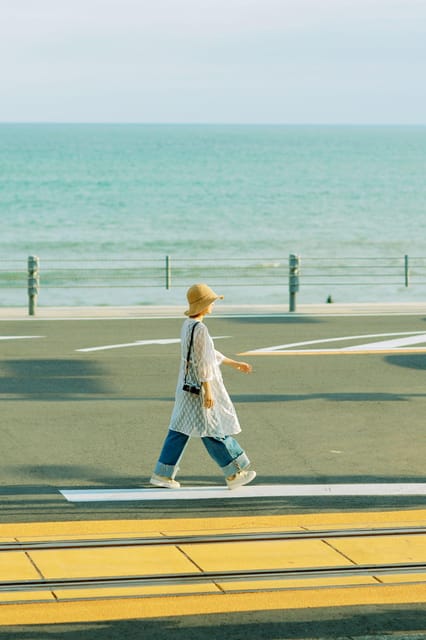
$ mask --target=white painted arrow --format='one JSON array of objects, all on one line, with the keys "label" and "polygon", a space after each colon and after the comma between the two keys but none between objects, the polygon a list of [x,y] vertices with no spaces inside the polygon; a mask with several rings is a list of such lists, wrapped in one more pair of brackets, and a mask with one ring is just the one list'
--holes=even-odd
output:
[{"label": "white painted arrow", "polygon": [[0,336],[0,340],[9,340],[28,339],[41,338],[45,336]]},{"label": "white painted arrow", "polygon": [[367,349],[384,350],[396,348],[403,347],[416,344],[426,343],[426,334],[423,333],[422,335],[418,335],[390,340],[375,342],[347,347],[347,350],[354,351]]},{"label": "white painted arrow", "polygon": [[[120,344],[110,345],[94,347],[78,349],[75,351],[82,352],[90,352],[122,348],[140,346],[150,345],[157,344],[161,345],[172,344],[176,344],[180,343],[180,338],[167,338],[165,339],[141,340],[130,343],[126,343]],[[217,336],[212,339],[220,339],[227,338],[230,336]]]},{"label": "white painted arrow", "polygon": [[[418,331],[414,332],[400,332],[376,334],[369,334],[337,337],[284,344],[275,346],[262,348],[245,352],[238,355],[247,355],[283,353],[319,353],[324,352],[361,351],[372,350],[383,351],[402,347],[411,344],[426,343],[426,335],[424,331]],[[409,336],[407,337],[401,337],[389,340],[383,340],[378,342],[357,344],[358,345],[341,348],[327,349],[316,349],[309,351],[305,351],[295,350],[294,347],[302,347],[321,344],[373,338],[392,338],[395,336]]]}]

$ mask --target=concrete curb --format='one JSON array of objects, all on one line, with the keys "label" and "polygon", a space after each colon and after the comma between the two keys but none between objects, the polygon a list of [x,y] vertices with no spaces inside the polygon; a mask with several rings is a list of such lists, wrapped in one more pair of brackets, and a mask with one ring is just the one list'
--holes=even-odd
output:
[{"label": "concrete curb", "polygon": [[[426,302],[424,303],[363,303],[341,304],[301,304],[293,314],[288,311],[288,305],[233,305],[219,304],[215,307],[214,316],[242,316],[281,315],[291,316],[312,315],[426,315]],[[36,319],[83,319],[150,318],[159,317],[164,318],[183,317],[186,306],[150,306],[94,307],[39,307],[35,316],[29,317],[27,308],[0,308],[0,320],[27,320],[32,321]]]}]

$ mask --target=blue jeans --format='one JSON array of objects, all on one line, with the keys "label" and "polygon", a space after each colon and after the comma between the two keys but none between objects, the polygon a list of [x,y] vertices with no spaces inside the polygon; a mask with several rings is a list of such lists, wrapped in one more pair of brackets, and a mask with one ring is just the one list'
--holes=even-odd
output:
[{"label": "blue jeans", "polygon": [[[238,443],[232,436],[227,436],[223,438],[203,437],[201,439],[209,454],[222,470],[225,476],[228,477],[249,466],[250,462],[247,456]],[[179,462],[182,457],[186,445],[190,436],[173,430],[169,430],[165,440],[163,446],[159,459],[155,467],[154,472],[159,475],[167,477],[174,478],[179,470]]]}]

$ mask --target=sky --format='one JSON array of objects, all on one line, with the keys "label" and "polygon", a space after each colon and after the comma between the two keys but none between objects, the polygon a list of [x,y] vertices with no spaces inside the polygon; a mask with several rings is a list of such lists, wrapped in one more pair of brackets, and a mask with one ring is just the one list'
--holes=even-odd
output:
[{"label": "sky", "polygon": [[122,122],[175,123],[391,124],[426,124],[426,0],[0,0],[0,122]]}]

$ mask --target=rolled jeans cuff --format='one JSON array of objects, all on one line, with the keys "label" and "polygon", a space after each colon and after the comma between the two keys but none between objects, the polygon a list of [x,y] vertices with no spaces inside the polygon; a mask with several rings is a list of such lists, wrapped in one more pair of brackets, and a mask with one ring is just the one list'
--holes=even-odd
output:
[{"label": "rolled jeans cuff", "polygon": [[244,451],[240,455],[225,466],[221,468],[226,478],[227,477],[234,475],[240,471],[249,467],[250,461],[248,457]]},{"label": "rolled jeans cuff", "polygon": [[170,465],[162,463],[158,461],[155,466],[154,473],[161,476],[174,479],[179,469],[178,465]]}]

